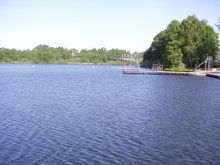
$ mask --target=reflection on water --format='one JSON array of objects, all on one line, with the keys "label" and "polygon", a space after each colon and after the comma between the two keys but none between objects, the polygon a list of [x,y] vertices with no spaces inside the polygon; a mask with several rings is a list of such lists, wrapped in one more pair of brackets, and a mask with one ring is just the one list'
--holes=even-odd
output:
[{"label": "reflection on water", "polygon": [[220,164],[220,80],[205,77],[130,75],[121,75],[120,66],[69,65],[0,65],[0,162],[5,165],[18,164],[51,164],[55,165],[66,164],[169,164]]}]

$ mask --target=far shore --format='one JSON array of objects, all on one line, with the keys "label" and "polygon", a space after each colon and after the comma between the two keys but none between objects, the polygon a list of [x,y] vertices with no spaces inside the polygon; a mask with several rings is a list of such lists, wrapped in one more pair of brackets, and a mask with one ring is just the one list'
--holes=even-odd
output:
[{"label": "far shore", "polygon": [[8,62],[10,63],[4,62],[0,62],[0,64],[75,64],[90,65],[124,65],[121,63],[116,63],[118,62],[112,63],[87,63],[73,62],[58,63],[39,63],[25,62],[16,61],[14,62]]}]

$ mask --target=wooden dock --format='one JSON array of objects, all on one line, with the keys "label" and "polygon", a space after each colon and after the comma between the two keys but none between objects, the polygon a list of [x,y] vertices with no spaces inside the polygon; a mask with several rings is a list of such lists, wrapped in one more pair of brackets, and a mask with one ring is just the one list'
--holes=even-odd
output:
[{"label": "wooden dock", "polygon": [[144,70],[136,69],[124,68],[122,72],[124,73],[122,74],[139,74],[154,75],[177,75],[188,76],[189,74],[189,72],[182,72],[166,71],[160,71]]},{"label": "wooden dock", "polygon": [[156,71],[140,69],[132,68],[123,68],[122,72],[124,73],[122,74],[134,74],[151,75],[172,75],[189,76],[206,76],[220,79],[220,72],[213,72],[209,71],[211,72],[202,71],[186,72],[167,71]]}]

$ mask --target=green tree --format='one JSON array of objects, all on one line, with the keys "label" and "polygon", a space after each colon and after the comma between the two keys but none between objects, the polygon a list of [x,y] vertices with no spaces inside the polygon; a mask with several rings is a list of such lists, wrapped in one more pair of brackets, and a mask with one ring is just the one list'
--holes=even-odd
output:
[{"label": "green tree", "polygon": [[218,36],[215,32],[211,26],[207,25],[207,22],[203,20],[199,22],[199,19],[194,16],[189,16],[181,22],[175,20],[170,23],[165,30],[161,31],[158,35],[156,35],[149,49],[144,52],[144,58],[142,64],[142,66],[148,67],[152,67],[152,64],[157,63],[163,64],[165,68],[180,68],[184,66],[184,65],[189,68],[193,68],[194,67],[206,59],[207,56],[211,56],[215,59],[217,53],[219,48],[218,46],[219,42],[218,40]]},{"label": "green tree", "polygon": [[[19,62],[22,63],[46,63],[50,64],[59,63],[84,63],[105,64],[122,64],[122,62],[116,58],[120,58],[123,54],[130,54],[130,52],[125,50],[118,49],[114,49],[108,50],[104,47],[99,49],[90,49],[92,50],[82,49],[80,52],[76,49],[68,49],[61,47],[56,47],[56,48],[41,44],[41,45],[36,46],[34,49],[30,50],[24,50],[6,49],[0,48],[0,62],[9,63]],[[132,62],[128,62],[125,64],[133,64]]]}]

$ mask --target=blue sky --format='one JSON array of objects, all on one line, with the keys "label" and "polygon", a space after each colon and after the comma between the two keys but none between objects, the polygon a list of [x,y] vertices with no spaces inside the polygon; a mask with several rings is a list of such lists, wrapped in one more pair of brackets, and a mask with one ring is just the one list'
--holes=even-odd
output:
[{"label": "blue sky", "polygon": [[220,7],[220,0],[147,0],[0,0],[0,47],[23,49],[32,49],[39,44],[47,44],[54,47],[61,46],[68,48],[75,48],[79,49],[86,48],[88,49],[106,47],[107,49],[116,48],[124,49],[132,51],[145,51],[150,45],[154,36],[166,27],[171,20],[176,19],[180,21],[188,16],[194,14],[200,19],[204,19],[217,30],[214,24],[218,22]]}]

